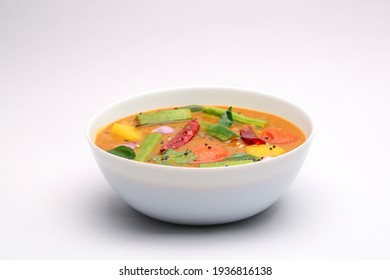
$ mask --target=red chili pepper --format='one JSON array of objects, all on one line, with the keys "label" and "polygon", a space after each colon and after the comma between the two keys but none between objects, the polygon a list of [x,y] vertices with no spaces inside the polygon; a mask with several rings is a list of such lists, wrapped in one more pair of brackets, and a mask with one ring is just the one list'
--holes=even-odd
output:
[{"label": "red chili pepper", "polygon": [[200,127],[199,123],[195,120],[191,120],[191,121],[187,123],[185,127],[173,138],[166,144],[161,147],[160,152],[163,153],[168,149],[170,148],[172,149],[176,149],[182,146],[187,143],[195,136],[198,131]]},{"label": "red chili pepper", "polygon": [[240,132],[241,139],[248,145],[261,145],[266,144],[266,142],[258,137],[254,132],[251,126],[246,126],[241,129]]}]

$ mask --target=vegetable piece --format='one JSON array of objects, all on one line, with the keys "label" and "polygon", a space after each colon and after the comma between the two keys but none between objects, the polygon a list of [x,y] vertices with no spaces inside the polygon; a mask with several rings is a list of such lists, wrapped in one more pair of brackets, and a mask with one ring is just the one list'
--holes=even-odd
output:
[{"label": "vegetable piece", "polygon": [[187,123],[185,127],[173,138],[166,144],[161,147],[160,152],[163,153],[168,149],[176,149],[184,145],[190,141],[196,134],[198,131],[200,127],[199,123],[195,120],[191,120],[191,121]]},{"label": "vegetable piece", "polygon": [[216,145],[210,146],[205,143],[205,145],[203,145],[197,146],[192,149],[192,151],[196,156],[195,164],[196,163],[205,163],[219,161],[223,160],[227,157],[229,156],[229,152],[224,148]]},{"label": "vegetable piece", "polygon": [[115,123],[112,127],[111,129],[111,133],[115,134],[123,138],[124,139],[132,141],[137,141],[141,140],[143,135],[141,131],[140,131],[135,127],[131,125],[127,124],[120,123]]},{"label": "vegetable piece", "polygon": [[175,132],[175,131],[172,127],[166,126],[159,126],[159,127],[151,131],[154,132],[155,132],[163,134],[171,134]]},{"label": "vegetable piece", "polygon": [[136,161],[139,161],[144,162],[154,149],[159,142],[161,138],[162,135],[158,133],[152,133],[148,135],[147,135],[144,140],[141,144],[138,152],[135,158]]},{"label": "vegetable piece", "polygon": [[[260,119],[258,119],[247,117],[245,115],[233,112],[232,113],[232,114],[234,121],[246,124],[251,124],[256,126],[260,128],[264,128],[266,126],[267,122],[267,121]],[[221,116],[225,111],[224,109],[216,107],[207,106],[203,107],[202,112],[203,112],[214,115]]]},{"label": "vegetable piece", "polygon": [[253,160],[236,160],[232,161],[228,161],[216,162],[200,164],[201,169],[202,168],[211,167],[225,167],[239,165],[250,163],[253,163]]},{"label": "vegetable piece", "polygon": [[240,135],[242,140],[248,145],[261,145],[266,144],[266,142],[258,137],[253,130],[251,126],[246,126],[240,129]]},{"label": "vegetable piece", "polygon": [[210,123],[206,122],[202,122],[201,124],[204,128],[207,134],[216,138],[223,142],[230,140],[234,138],[239,138],[239,135],[238,135],[232,131],[227,128],[223,126]]},{"label": "vegetable piece", "polygon": [[257,157],[256,156],[245,153],[236,153],[231,155],[225,159],[226,161],[241,160],[247,160],[258,161],[261,159]]},{"label": "vegetable piece", "polygon": [[230,106],[221,116],[219,121],[219,125],[226,127],[230,127],[233,123],[234,121],[232,113],[232,107]]},{"label": "vegetable piece", "polygon": [[199,105],[187,105],[189,106],[180,107],[183,108],[187,108],[191,110],[191,112],[197,112],[202,111],[202,109],[203,107]]},{"label": "vegetable piece", "polygon": [[142,113],[137,115],[136,118],[137,124],[140,126],[154,124],[171,122],[188,120],[192,118],[191,110],[187,108],[183,108],[181,109],[176,109],[159,111],[147,113]]},{"label": "vegetable piece", "polygon": [[225,111],[225,109],[217,107],[205,106],[202,108],[202,112],[218,116],[221,116]]},{"label": "vegetable piece", "polygon": [[183,152],[179,152],[172,149],[168,149],[164,154],[155,156],[154,155],[153,160],[156,164],[169,165],[184,165],[193,163],[196,158],[196,156],[193,152],[188,150]]},{"label": "vegetable piece", "polygon": [[297,136],[291,133],[275,127],[269,127],[261,131],[261,138],[268,143],[273,144],[285,144],[294,142],[298,140]]},{"label": "vegetable piece", "polygon": [[136,155],[135,154],[134,150],[132,148],[122,145],[120,146],[118,146],[113,149],[109,150],[108,152],[114,155],[128,159],[134,159]]},{"label": "vegetable piece", "polygon": [[233,113],[234,120],[241,123],[245,124],[249,124],[254,125],[260,128],[264,128],[266,126],[267,122],[267,121],[260,119],[256,119],[247,117],[241,114],[235,114]]},{"label": "vegetable piece", "polygon": [[283,148],[275,146],[276,145],[254,145],[250,146],[246,146],[246,152],[251,155],[261,158],[269,156],[275,157],[285,153],[285,150]]}]

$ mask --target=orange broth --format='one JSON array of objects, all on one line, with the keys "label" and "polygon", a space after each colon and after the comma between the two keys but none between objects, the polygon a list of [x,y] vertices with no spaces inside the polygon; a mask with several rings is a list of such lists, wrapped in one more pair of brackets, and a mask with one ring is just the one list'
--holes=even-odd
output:
[{"label": "orange broth", "polygon": [[[128,124],[135,126],[145,136],[151,133],[155,129],[162,125],[172,127],[176,131],[171,134],[162,134],[161,138],[159,142],[144,162],[155,164],[153,157],[160,154],[160,148],[182,130],[189,120],[173,122],[161,124],[154,124],[141,126],[137,126],[136,121],[137,114],[133,114],[118,120],[101,129],[96,136],[95,143],[98,147],[106,151],[113,149],[118,146],[132,142],[111,132],[112,126],[116,123]],[[278,143],[277,146],[288,152],[300,146],[306,139],[305,135],[296,125],[285,119],[275,115],[245,108],[233,107],[233,112],[242,114],[248,117],[265,120],[267,124],[265,128],[270,127],[274,127],[287,132],[295,136],[295,140],[287,143]],[[199,148],[201,146],[210,147],[210,151],[216,146],[226,149],[230,155],[237,153],[246,153],[247,144],[240,138],[223,142],[207,134],[204,128],[201,127],[194,137],[187,143],[175,150],[181,152]],[[200,122],[204,121],[215,124],[218,124],[220,117],[214,115],[206,114],[201,111],[199,112],[192,112],[192,118]],[[240,136],[240,128],[249,125],[235,122],[228,128]],[[262,134],[263,129],[251,125],[254,133],[258,136]],[[136,155],[142,143],[142,138],[133,149]],[[200,163],[195,160],[193,163],[182,166],[198,167]],[[149,111],[147,112],[161,111],[176,108],[167,108]],[[272,149],[276,144],[267,144]],[[224,106],[214,106],[219,108],[228,109]]]}]

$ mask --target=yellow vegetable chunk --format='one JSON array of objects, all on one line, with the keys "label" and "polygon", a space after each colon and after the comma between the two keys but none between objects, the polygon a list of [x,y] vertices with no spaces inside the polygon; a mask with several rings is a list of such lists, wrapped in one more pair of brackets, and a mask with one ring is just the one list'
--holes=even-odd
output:
[{"label": "yellow vegetable chunk", "polygon": [[273,157],[278,156],[286,152],[285,151],[283,148],[277,146],[269,145],[252,145],[246,147],[246,153],[247,153],[254,156],[261,157],[265,157],[269,156]]},{"label": "yellow vegetable chunk", "polygon": [[134,141],[138,141],[142,139],[143,135],[141,131],[139,130],[134,126],[127,124],[116,123],[112,126],[111,131],[111,133],[115,134],[121,137],[126,140]]}]

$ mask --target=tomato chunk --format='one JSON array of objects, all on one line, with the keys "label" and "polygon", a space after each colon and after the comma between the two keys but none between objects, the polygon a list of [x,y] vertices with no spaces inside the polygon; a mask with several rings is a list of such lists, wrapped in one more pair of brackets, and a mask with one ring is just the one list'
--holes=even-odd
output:
[{"label": "tomato chunk", "polygon": [[193,148],[192,151],[196,156],[196,161],[195,159],[194,163],[206,163],[220,161],[228,157],[229,156],[229,152],[224,148],[216,145],[210,146],[206,144],[204,145],[198,146]]},{"label": "tomato chunk", "polygon": [[272,144],[285,144],[294,142],[298,140],[297,136],[289,132],[283,130],[279,128],[271,127],[269,127],[262,130],[260,137],[266,142]]}]

